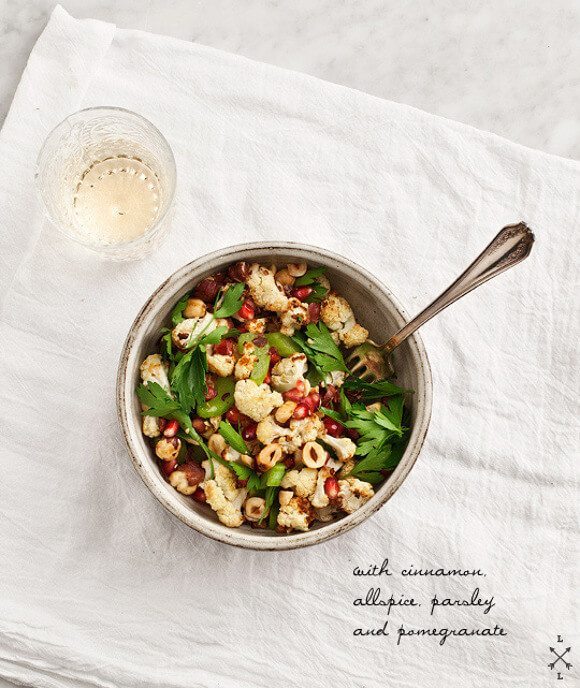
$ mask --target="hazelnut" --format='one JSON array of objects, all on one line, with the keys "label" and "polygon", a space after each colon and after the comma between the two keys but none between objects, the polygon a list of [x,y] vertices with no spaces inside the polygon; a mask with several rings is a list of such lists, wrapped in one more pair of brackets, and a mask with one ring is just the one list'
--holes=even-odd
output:
[{"label": "hazelnut", "polygon": [[261,450],[256,459],[257,468],[261,471],[266,471],[272,467],[282,459],[282,449],[279,444],[272,443],[267,445]]},{"label": "hazelnut", "polygon": [[299,263],[295,264],[288,264],[287,267],[288,272],[291,276],[295,278],[303,276],[306,272],[308,267],[306,263]]},{"label": "hazelnut", "polygon": [[252,497],[247,499],[244,505],[244,513],[248,521],[253,522],[257,522],[261,518],[264,513],[265,509],[265,500],[260,497]]},{"label": "hazelnut", "polygon": [[284,423],[288,421],[292,416],[297,405],[294,401],[285,401],[284,404],[277,409],[274,415],[276,421],[280,423]]},{"label": "hazelnut", "polygon": [[190,298],[186,303],[186,305],[183,311],[183,316],[188,319],[191,318],[202,318],[206,313],[206,304],[200,299],[194,298]]},{"label": "hazelnut", "polygon": [[304,444],[302,451],[302,458],[303,462],[307,467],[316,469],[320,468],[325,464],[327,457],[326,450],[321,445],[314,441],[309,441]]}]

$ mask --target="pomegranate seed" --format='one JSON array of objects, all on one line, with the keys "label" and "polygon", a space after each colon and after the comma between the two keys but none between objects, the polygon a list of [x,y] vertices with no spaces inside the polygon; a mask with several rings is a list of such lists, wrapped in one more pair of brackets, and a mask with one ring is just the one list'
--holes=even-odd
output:
[{"label": "pomegranate seed", "polygon": [[163,431],[163,435],[169,438],[174,437],[177,433],[180,427],[178,421],[174,419],[168,421],[164,430]]},{"label": "pomegranate seed", "polygon": [[313,302],[308,305],[308,319],[310,323],[318,323],[320,316],[321,307],[320,303]]},{"label": "pomegranate seed", "polygon": [[213,353],[218,355],[231,356],[234,350],[234,339],[224,339],[216,345],[215,345],[213,349]]},{"label": "pomegranate seed", "polygon": [[236,479],[236,483],[238,487],[243,488],[241,487],[246,487],[248,482],[248,479],[238,479],[240,478]]},{"label": "pomegranate seed", "polygon": [[303,301],[313,292],[313,288],[308,286],[303,286],[292,290],[291,295],[301,301]]},{"label": "pomegranate seed", "polygon": [[339,491],[339,487],[338,480],[333,476],[326,478],[324,485],[324,490],[329,500],[334,500],[338,497]]},{"label": "pomegranate seed", "polygon": [[273,347],[272,346],[269,350],[270,358],[270,367],[272,367],[281,360],[281,356],[278,354],[277,350]]},{"label": "pomegranate seed", "polygon": [[236,407],[231,407],[226,413],[226,419],[230,424],[235,425],[239,424],[240,418],[240,413]]},{"label": "pomegranate seed", "polygon": [[217,392],[216,388],[212,385],[208,384],[207,390],[204,396],[205,400],[208,401],[216,397],[217,396]]},{"label": "pomegranate seed", "polygon": [[205,503],[206,501],[206,496],[204,491],[202,487],[198,487],[194,492],[191,497],[196,501],[200,503]]},{"label": "pomegranate seed", "polygon": [[252,320],[255,316],[255,305],[251,299],[246,299],[243,303],[241,307],[238,311],[236,315],[241,319],[245,321]]},{"label": "pomegranate seed", "polygon": [[267,343],[267,339],[263,336],[259,336],[254,339],[253,344],[257,347],[262,347],[266,345]]},{"label": "pomegranate seed", "polygon": [[270,384],[271,380],[271,375],[269,370],[264,379],[264,383],[266,384]]},{"label": "pomegranate seed", "polygon": [[256,436],[257,427],[257,423],[253,422],[245,427],[242,432],[242,436],[245,441],[251,441],[255,440]]},{"label": "pomegranate seed", "polygon": [[176,461],[172,460],[173,461],[160,461],[160,467],[161,471],[167,479],[173,471],[177,469],[178,465]]},{"label": "pomegranate seed", "polygon": [[287,458],[283,460],[283,462],[286,468],[290,470],[290,469],[294,468],[295,464],[296,464],[295,460],[292,456],[288,456]]},{"label": "pomegranate seed", "polygon": [[323,417],[323,424],[325,428],[327,434],[333,437],[340,437],[344,434],[345,428],[344,426],[333,419],[327,416]]},{"label": "pomegranate seed", "polygon": [[305,418],[310,415],[311,415],[311,411],[309,407],[306,403],[299,403],[296,407],[293,413],[293,419],[297,420],[301,420]]},{"label": "pomegranate seed", "polygon": [[299,380],[296,384],[295,389],[299,390],[302,394],[304,393],[305,389],[305,383],[303,380]]},{"label": "pomegranate seed", "polygon": [[304,399],[304,402],[308,407],[313,414],[319,407],[320,405],[320,394],[316,392],[312,392]]},{"label": "pomegranate seed", "polygon": [[205,432],[206,428],[206,423],[202,418],[196,417],[192,422],[192,424],[194,428],[198,433],[202,433]]},{"label": "pomegranate seed", "polygon": [[296,388],[295,388],[283,393],[283,397],[285,401],[292,401],[297,403],[302,401],[304,397],[303,398],[303,393]]},{"label": "pomegranate seed", "polygon": [[167,420],[163,418],[158,418],[158,426],[160,431],[163,432],[167,424]]}]

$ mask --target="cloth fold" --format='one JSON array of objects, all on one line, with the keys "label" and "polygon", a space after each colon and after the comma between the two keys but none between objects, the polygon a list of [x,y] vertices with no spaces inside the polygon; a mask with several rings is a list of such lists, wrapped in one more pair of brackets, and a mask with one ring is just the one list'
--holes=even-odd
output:
[{"label": "cloth fold", "polygon": [[[572,643],[578,625],[577,566],[577,400],[579,164],[518,146],[495,136],[399,104],[198,45],[71,17],[58,6],[32,53],[0,138],[0,303],[2,354],[0,370],[0,676],[32,686],[253,688],[271,685],[440,687],[490,686],[502,682],[527,688],[548,685],[549,647],[559,633]],[[446,311],[422,330],[434,376],[434,408],[428,439],[414,469],[394,498],[367,523],[339,538],[311,549],[277,554],[236,550],[201,537],[165,512],[133,472],[116,422],[114,388],[118,355],[133,317],[154,288],[178,267],[207,251],[248,240],[296,240],[332,248],[379,274],[412,314],[446,286],[502,227],[523,218],[537,232],[531,258]],[[141,112],[161,129],[176,154],[179,190],[173,232],[156,254],[134,265],[106,264],[78,249],[42,221],[39,206],[31,201],[35,157],[44,138],[56,123],[73,110],[107,103]],[[386,556],[395,570],[409,566],[483,569],[481,590],[497,602],[487,618],[471,608],[428,614],[429,596],[470,596],[474,582],[461,579],[359,579],[352,568],[382,562]],[[373,582],[387,594],[409,594],[422,600],[422,609],[390,612],[390,637],[354,637],[355,627],[381,627],[387,618],[382,610],[352,606]],[[414,639],[397,646],[395,629],[402,623],[413,628],[501,625],[509,634],[500,638]]]}]

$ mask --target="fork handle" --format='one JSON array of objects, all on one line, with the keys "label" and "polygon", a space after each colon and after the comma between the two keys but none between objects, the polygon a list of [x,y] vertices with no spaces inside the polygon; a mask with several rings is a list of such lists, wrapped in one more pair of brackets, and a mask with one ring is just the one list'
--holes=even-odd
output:
[{"label": "fork handle", "polygon": [[389,340],[382,348],[384,352],[388,354],[425,323],[448,306],[490,279],[521,262],[530,254],[534,239],[534,234],[525,223],[521,222],[503,228],[491,242],[469,266],[444,292],[393,336]]}]

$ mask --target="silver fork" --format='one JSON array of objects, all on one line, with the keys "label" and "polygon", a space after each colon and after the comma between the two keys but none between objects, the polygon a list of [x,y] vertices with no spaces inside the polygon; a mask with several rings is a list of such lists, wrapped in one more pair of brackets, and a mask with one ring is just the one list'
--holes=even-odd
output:
[{"label": "silver fork", "polygon": [[530,254],[534,240],[534,234],[525,223],[521,222],[503,228],[485,249],[453,283],[429,305],[395,334],[382,346],[370,341],[357,347],[347,360],[351,373],[365,380],[382,379],[394,376],[394,370],[389,358],[390,353],[420,327],[448,306],[490,279],[521,262]]}]

